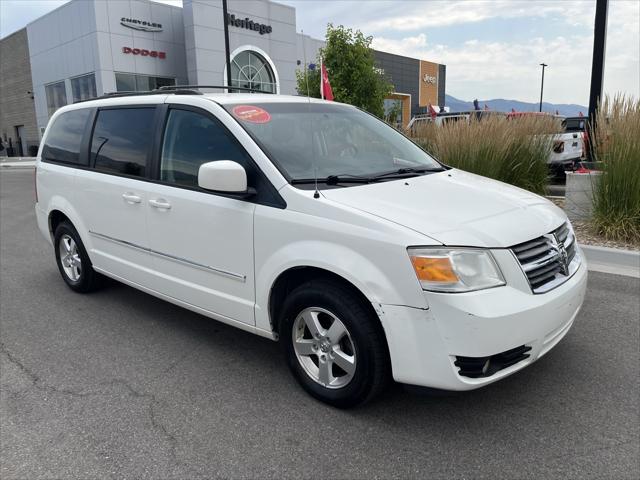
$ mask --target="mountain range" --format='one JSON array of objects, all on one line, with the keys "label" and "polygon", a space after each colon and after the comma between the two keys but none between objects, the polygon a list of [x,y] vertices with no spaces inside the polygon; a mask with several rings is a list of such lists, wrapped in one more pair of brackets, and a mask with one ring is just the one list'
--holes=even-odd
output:
[{"label": "mountain range", "polygon": [[[478,100],[480,108],[483,109],[485,105],[492,111],[510,112],[514,109],[519,112],[535,111],[539,111],[539,103],[532,103],[515,100],[501,99],[491,99],[489,100]],[[575,104],[558,104],[543,102],[542,106],[544,112],[554,113],[558,112],[559,115],[566,116],[578,116],[580,112],[586,116],[588,111],[587,107]],[[451,112],[474,110],[473,101],[466,101],[458,99],[450,95],[445,95],[446,106],[450,107]]]}]

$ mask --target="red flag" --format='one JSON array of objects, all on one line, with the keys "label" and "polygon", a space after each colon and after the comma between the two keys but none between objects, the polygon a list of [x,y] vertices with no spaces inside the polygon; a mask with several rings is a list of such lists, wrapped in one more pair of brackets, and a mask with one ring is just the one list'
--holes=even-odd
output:
[{"label": "red flag", "polygon": [[321,63],[321,83],[320,87],[321,91],[321,97],[332,102],[334,98],[328,76],[328,73],[324,64],[325,63]]},{"label": "red flag", "polygon": [[428,110],[430,115],[433,120],[435,120],[437,113],[433,106],[430,103],[428,106]]}]

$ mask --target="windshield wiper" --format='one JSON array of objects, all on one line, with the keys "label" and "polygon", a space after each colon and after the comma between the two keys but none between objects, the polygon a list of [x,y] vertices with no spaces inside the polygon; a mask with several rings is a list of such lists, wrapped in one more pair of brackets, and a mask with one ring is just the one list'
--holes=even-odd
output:
[{"label": "windshield wiper", "polygon": [[409,174],[420,174],[428,172],[437,172],[444,171],[444,168],[440,167],[405,167],[402,168],[378,174],[371,177],[375,181],[376,179],[391,178],[398,176],[405,176]]},{"label": "windshield wiper", "polygon": [[314,179],[316,178],[306,178],[292,179],[290,184],[308,184],[317,182],[329,185],[335,185],[338,183],[369,183],[373,179],[369,177],[363,177],[352,175],[330,175],[330,176]]},{"label": "windshield wiper", "polygon": [[[410,175],[419,175],[428,172],[438,172],[446,170],[441,167],[421,167],[417,168],[411,167],[406,167],[391,171],[385,172],[370,176],[363,176],[348,174],[329,175],[329,176],[317,179],[317,183],[323,183],[329,185],[336,185],[339,183],[371,183],[386,179],[395,178],[404,178]],[[301,179],[292,179],[291,184],[307,184],[316,182],[315,178],[303,178]]]},{"label": "windshield wiper", "polygon": [[326,184],[331,185],[335,185],[338,183],[369,183],[373,179],[370,177],[360,176],[356,175],[344,174],[338,175],[329,175],[323,180]]}]

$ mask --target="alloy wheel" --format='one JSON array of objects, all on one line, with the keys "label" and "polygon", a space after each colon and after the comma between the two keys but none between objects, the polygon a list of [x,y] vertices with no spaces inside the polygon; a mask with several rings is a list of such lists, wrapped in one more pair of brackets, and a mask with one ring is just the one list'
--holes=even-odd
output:
[{"label": "alloy wheel", "polygon": [[292,340],[297,360],[309,377],[317,383],[327,388],[336,389],[344,387],[352,380],[356,370],[356,354],[354,345],[348,330],[339,318],[327,310],[317,307],[310,307],[299,313],[293,325]]},{"label": "alloy wheel", "polygon": [[70,235],[65,234],[60,237],[59,246],[60,261],[66,276],[73,282],[77,282],[80,278],[82,271],[82,263],[76,242],[74,240]]}]

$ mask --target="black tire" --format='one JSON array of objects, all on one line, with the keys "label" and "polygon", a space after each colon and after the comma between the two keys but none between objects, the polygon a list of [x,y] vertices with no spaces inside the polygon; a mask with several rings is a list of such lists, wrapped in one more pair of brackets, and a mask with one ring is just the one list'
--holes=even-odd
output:
[{"label": "black tire", "polygon": [[[382,327],[374,312],[353,289],[330,279],[318,279],[302,284],[290,293],[284,302],[280,324],[280,340],[285,359],[295,378],[306,391],[314,397],[323,402],[339,408],[349,408],[364,404],[383,391],[390,378],[390,363],[386,341]],[[305,369],[299,360],[294,347],[294,325],[298,328],[301,324],[296,322],[301,313],[312,307],[326,310],[339,319],[347,330],[349,343],[355,351],[355,372],[344,386],[329,388],[319,383]],[[319,350],[314,350],[317,352],[308,357],[313,360],[319,371]],[[304,336],[310,333],[305,330]]]},{"label": "black tire", "polygon": [[[100,286],[102,277],[93,268],[84,246],[77,232],[71,223],[64,221],[57,226],[54,235],[54,250],[57,264],[61,275],[66,284],[73,290],[80,293],[87,293],[96,290]],[[69,238],[75,243],[77,255],[80,261],[79,268],[74,271],[78,272],[77,278],[72,278],[63,265],[63,259],[61,256],[61,243]]]}]

